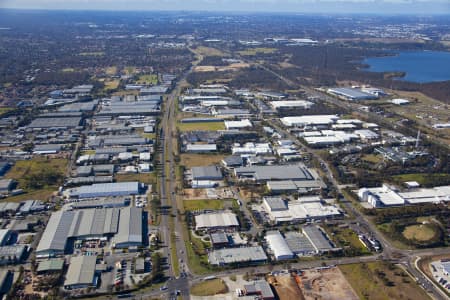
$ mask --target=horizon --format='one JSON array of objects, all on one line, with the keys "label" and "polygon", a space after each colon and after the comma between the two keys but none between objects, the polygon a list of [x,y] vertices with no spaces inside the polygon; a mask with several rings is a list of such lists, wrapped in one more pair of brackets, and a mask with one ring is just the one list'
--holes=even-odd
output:
[{"label": "horizon", "polygon": [[178,0],[156,1],[152,0],[144,2],[136,0],[127,1],[119,0],[87,0],[83,1],[37,0],[2,0],[0,4],[0,10],[66,11],[145,12],[198,12],[221,13],[274,13],[303,14],[341,14],[396,15],[450,15],[450,2],[443,0],[361,0],[239,0],[235,1],[225,0],[198,0],[186,1]]}]

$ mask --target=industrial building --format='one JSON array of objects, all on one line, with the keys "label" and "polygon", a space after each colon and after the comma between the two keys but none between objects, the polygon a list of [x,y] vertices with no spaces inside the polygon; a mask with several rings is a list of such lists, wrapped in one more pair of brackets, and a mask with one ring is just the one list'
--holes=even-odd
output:
[{"label": "industrial building", "polygon": [[292,259],[294,256],[293,252],[290,249],[288,245],[283,237],[279,231],[268,231],[266,234],[265,239],[269,248],[273,254],[274,259],[277,260],[283,260]]},{"label": "industrial building", "polygon": [[236,177],[241,180],[250,180],[255,181],[259,183],[264,183],[268,181],[283,180],[296,180],[300,181],[311,180],[315,180],[309,169],[303,164],[294,164],[290,165],[278,165],[256,166],[243,167],[235,168],[234,171]]},{"label": "industrial building", "polygon": [[330,218],[334,218],[342,216],[342,212],[334,205],[324,205],[322,199],[317,196],[311,196],[307,197],[301,197],[296,200],[286,201],[279,197],[264,197],[261,209],[266,212],[271,222],[275,224],[286,222],[298,222],[306,220],[314,220]]},{"label": "industrial building", "polygon": [[114,240],[115,246],[121,248],[138,245],[142,245],[142,211],[140,208],[128,207],[123,208],[89,209],[84,209],[73,211],[59,211],[52,213],[45,230],[39,243],[36,250],[37,257],[49,257],[61,255],[70,250],[70,245],[69,240],[80,239],[99,239],[104,237],[108,238],[114,236]]},{"label": "industrial building", "polygon": [[143,240],[142,234],[143,232],[143,217],[141,208],[133,207],[127,207],[120,210],[120,219],[117,233],[113,239],[113,248],[126,248],[136,246],[142,246]]},{"label": "industrial building", "polygon": [[209,231],[222,229],[227,230],[234,230],[239,227],[239,223],[237,218],[235,214],[230,212],[221,212],[219,213],[208,213],[197,215],[195,217],[196,230],[207,230]]},{"label": "industrial building", "polygon": [[283,100],[281,101],[274,101],[270,102],[270,105],[275,109],[279,111],[283,110],[292,109],[309,109],[315,104],[309,101],[299,100]]},{"label": "industrial building", "polygon": [[372,93],[362,91],[362,90],[354,88],[329,88],[327,92],[343,98],[347,100],[353,101],[364,100],[371,100],[378,99],[378,96]]},{"label": "industrial building", "polygon": [[44,260],[39,262],[39,264],[37,268],[37,272],[38,274],[42,274],[55,273],[62,272],[64,265],[64,259],[51,259],[47,260]]},{"label": "industrial building", "polygon": [[307,225],[309,226],[304,226],[302,229],[303,233],[309,240],[314,247],[317,253],[322,253],[337,250],[322,230],[318,227],[314,225]]},{"label": "industrial building", "polygon": [[65,193],[68,198],[77,198],[79,199],[84,198],[107,197],[122,196],[135,195],[140,194],[143,189],[139,182],[117,182],[115,183],[102,183],[78,187],[66,190]]},{"label": "industrial building", "polygon": [[221,171],[219,167],[214,165],[209,166],[195,167],[191,168],[192,180],[222,180],[223,176]]},{"label": "industrial building", "polygon": [[227,130],[241,129],[245,128],[249,128],[253,126],[250,120],[246,119],[242,119],[244,120],[234,121],[224,121],[225,126]]},{"label": "industrial building", "polygon": [[96,256],[76,256],[71,258],[69,266],[64,283],[64,287],[67,289],[76,289],[92,287],[97,287],[98,277],[96,273]]},{"label": "industrial building", "polygon": [[246,264],[255,264],[267,262],[267,256],[261,246],[254,246],[250,247],[232,248],[216,250],[209,252],[208,256],[208,260],[211,265],[216,265],[220,266],[232,264],[237,264],[241,263]]},{"label": "industrial building", "polygon": [[440,186],[432,188],[413,188],[403,192],[394,187],[384,184],[380,187],[374,188],[360,188],[357,193],[361,201],[367,202],[372,206],[377,208],[382,207],[409,205],[427,203],[431,203],[450,202],[450,186]]},{"label": "industrial building", "polygon": [[68,129],[77,127],[81,125],[82,119],[81,117],[61,117],[59,118],[38,118],[32,121],[28,126],[28,128],[35,129]]},{"label": "industrial building", "polygon": [[332,124],[336,122],[339,118],[337,115],[306,115],[302,116],[293,116],[280,118],[280,120],[285,126],[290,127],[295,127],[316,126],[325,125],[327,126]]},{"label": "industrial building", "polygon": [[317,254],[316,249],[305,235],[299,232],[296,232],[292,231],[290,232],[286,232],[285,235],[285,240],[290,249],[295,255],[300,257],[303,256],[311,256]]},{"label": "industrial building", "polygon": [[274,300],[276,299],[274,294],[269,284],[266,280],[259,280],[249,284],[245,284],[243,290],[245,296],[250,297],[252,296],[256,298],[254,299],[270,300]]},{"label": "industrial building", "polygon": [[24,259],[27,248],[25,245],[11,245],[7,246],[1,246],[0,249],[0,265],[4,265],[15,264],[20,262]]},{"label": "industrial building", "polygon": [[187,153],[205,153],[216,152],[217,150],[217,145],[215,144],[187,144],[185,149]]}]

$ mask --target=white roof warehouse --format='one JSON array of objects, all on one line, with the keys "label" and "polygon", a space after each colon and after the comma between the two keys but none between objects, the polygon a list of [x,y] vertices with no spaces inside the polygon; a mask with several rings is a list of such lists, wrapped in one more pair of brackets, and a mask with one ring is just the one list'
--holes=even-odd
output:
[{"label": "white roof warehouse", "polygon": [[105,183],[89,185],[79,187],[70,189],[66,191],[66,195],[71,198],[84,198],[105,197],[118,196],[135,195],[140,193],[142,189],[139,182],[118,182],[116,183]]}]

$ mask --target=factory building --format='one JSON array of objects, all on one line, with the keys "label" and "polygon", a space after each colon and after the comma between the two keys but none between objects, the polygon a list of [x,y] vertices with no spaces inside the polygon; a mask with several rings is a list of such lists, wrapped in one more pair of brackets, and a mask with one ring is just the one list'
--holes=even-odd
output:
[{"label": "factory building", "polygon": [[142,246],[143,241],[142,234],[143,219],[142,212],[142,208],[130,207],[125,208],[121,209],[120,216],[119,225],[117,233],[114,237],[113,244],[114,248],[126,248],[134,246]]},{"label": "factory building", "polygon": [[211,251],[208,255],[208,260],[211,265],[215,265],[222,266],[232,264],[237,264],[242,263],[247,265],[250,264],[257,264],[267,262],[267,256],[261,246],[254,246],[252,247],[230,248]]},{"label": "factory building", "polygon": [[141,184],[138,182],[117,182],[115,183],[103,183],[88,185],[70,189],[69,189],[64,193],[70,198],[77,198],[79,199],[84,198],[107,197],[122,196],[135,195],[139,194],[142,190]]},{"label": "factory building", "polygon": [[290,249],[288,245],[283,237],[279,231],[267,231],[265,239],[269,248],[273,254],[273,257],[277,260],[283,260],[292,259],[294,256],[293,252]]},{"label": "factory building", "polygon": [[237,218],[235,214],[230,212],[223,212],[221,213],[209,213],[197,215],[195,217],[196,230],[206,230],[210,231],[222,229],[227,230],[234,230],[239,227],[239,223]]},{"label": "factory building", "polygon": [[92,287],[97,287],[98,277],[96,273],[96,256],[78,256],[71,258],[69,267],[66,276],[64,283],[64,287],[67,289],[76,289]]}]

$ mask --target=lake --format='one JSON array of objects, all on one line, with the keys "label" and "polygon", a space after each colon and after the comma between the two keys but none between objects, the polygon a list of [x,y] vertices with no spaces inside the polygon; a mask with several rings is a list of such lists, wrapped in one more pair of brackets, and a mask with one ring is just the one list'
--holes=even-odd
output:
[{"label": "lake", "polygon": [[367,70],[374,72],[382,72],[401,71],[406,73],[405,77],[399,78],[401,80],[422,83],[450,80],[450,52],[436,51],[403,51],[394,56],[367,58],[362,62],[370,66]]}]

